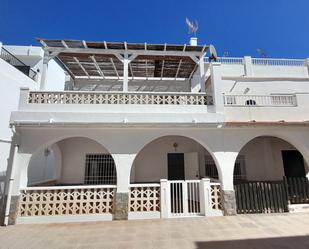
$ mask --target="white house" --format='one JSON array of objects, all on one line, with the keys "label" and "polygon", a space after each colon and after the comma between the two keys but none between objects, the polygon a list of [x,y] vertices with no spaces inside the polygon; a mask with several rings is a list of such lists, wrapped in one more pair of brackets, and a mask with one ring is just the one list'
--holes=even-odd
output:
[{"label": "white house", "polygon": [[42,75],[53,74],[47,64],[53,59],[72,77],[65,90],[51,90],[52,85],[64,87],[63,82],[57,78],[48,81],[48,77],[41,77],[40,90],[25,85],[21,88],[18,108],[11,113],[10,123],[14,133],[8,175],[6,211],[6,223],[18,223],[123,219],[184,217],[191,216],[234,215],[238,213],[281,212],[294,210],[309,203],[309,185],[306,177],[309,159],[309,64],[308,60],[252,58],[215,58],[213,47],[208,45],[140,44],[70,40],[50,40],[40,39],[44,52]]}]

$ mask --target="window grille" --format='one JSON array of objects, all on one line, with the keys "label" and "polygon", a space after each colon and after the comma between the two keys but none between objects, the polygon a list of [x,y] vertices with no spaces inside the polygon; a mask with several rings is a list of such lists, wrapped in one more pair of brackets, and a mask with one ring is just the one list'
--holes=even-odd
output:
[{"label": "window grille", "polygon": [[[243,155],[239,155],[236,160],[234,168],[234,181],[245,180],[246,180],[245,169],[245,158]],[[205,173],[206,177],[217,179],[219,178],[217,168],[213,159],[211,156],[205,156]]]},{"label": "window grille", "polygon": [[87,154],[86,157],[85,177],[84,182],[85,184],[94,185],[115,185],[116,183],[116,169],[114,161],[111,155],[107,154]]}]

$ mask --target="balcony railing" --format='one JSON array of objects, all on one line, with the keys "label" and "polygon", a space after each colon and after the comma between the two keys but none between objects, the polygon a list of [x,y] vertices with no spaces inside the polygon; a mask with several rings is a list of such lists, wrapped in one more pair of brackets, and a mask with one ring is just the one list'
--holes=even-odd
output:
[{"label": "balcony railing", "polygon": [[[257,66],[288,66],[299,67],[306,66],[306,61],[302,59],[287,59],[267,58],[252,58],[252,65]],[[216,61],[217,62],[224,64],[243,65],[244,63],[244,58],[232,57],[218,57]],[[205,57],[205,62],[209,64],[209,58]]]},{"label": "balcony railing", "polygon": [[[216,61],[217,62],[224,64],[237,64],[242,65],[244,62],[244,58],[238,57],[240,58],[234,57],[218,57]],[[205,62],[208,63],[210,62],[208,57],[205,57]]]},{"label": "balcony railing", "polygon": [[52,92],[34,91],[29,92],[28,101],[29,104],[106,104],[110,105],[117,104],[152,105],[213,105],[213,100],[211,96],[205,94],[195,93],[169,93],[147,92],[82,92],[72,91]]},{"label": "balcony railing", "polygon": [[224,95],[224,102],[225,106],[233,106],[254,107],[263,107],[261,106],[268,107],[266,106],[273,107],[279,106],[282,107],[292,107],[297,106],[297,102],[296,97],[295,95]]},{"label": "balcony railing", "polygon": [[270,66],[305,66],[305,60],[299,59],[279,59],[261,58],[252,58],[252,63],[253,65]]},{"label": "balcony railing", "polygon": [[7,50],[6,49],[2,47],[1,49],[0,58],[1,58],[7,62],[29,77],[34,80],[36,80],[37,73],[28,66],[21,61]]}]

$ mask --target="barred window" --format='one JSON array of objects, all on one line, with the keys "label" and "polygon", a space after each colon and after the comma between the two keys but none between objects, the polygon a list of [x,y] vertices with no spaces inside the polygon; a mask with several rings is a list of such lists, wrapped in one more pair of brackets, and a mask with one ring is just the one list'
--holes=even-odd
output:
[{"label": "barred window", "polygon": [[[235,162],[234,171],[234,180],[236,181],[240,180],[244,180],[246,179],[245,168],[245,158],[243,155],[239,155],[236,160]],[[205,173],[206,177],[217,179],[219,178],[217,168],[213,159],[211,156],[205,156]]]},{"label": "barred window", "polygon": [[86,157],[85,177],[84,182],[85,184],[94,185],[115,185],[116,183],[116,169],[114,161],[111,155],[107,154],[87,154]]}]

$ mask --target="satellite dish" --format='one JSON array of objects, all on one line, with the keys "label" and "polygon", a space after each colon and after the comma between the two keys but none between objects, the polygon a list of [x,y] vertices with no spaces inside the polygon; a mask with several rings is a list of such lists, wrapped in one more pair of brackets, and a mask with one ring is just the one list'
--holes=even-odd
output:
[{"label": "satellite dish", "polygon": [[189,34],[194,33],[195,37],[196,35],[196,33],[198,29],[198,25],[197,21],[193,22],[194,21],[190,21],[186,16],[186,23],[188,27],[189,31]]}]

